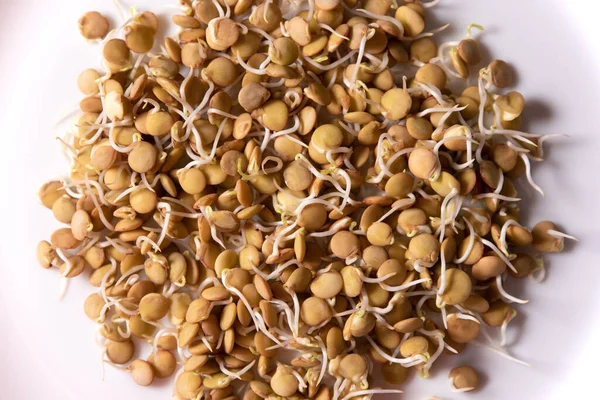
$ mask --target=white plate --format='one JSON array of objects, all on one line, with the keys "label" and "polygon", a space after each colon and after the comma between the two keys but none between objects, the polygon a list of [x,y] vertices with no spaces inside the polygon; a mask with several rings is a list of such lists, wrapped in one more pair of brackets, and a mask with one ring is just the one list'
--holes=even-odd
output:
[{"label": "white plate", "polygon": [[[595,17],[599,12],[597,2],[550,0],[444,0],[434,11],[437,21],[454,23],[449,37],[459,38],[468,24],[476,22],[487,27],[480,39],[490,53],[513,64],[518,72],[518,89],[526,96],[528,129],[542,133],[566,132],[572,137],[557,140],[549,146],[548,160],[534,169],[534,178],[546,190],[546,198],[534,195],[526,207],[529,224],[541,218],[551,219],[582,240],[578,245],[569,244],[565,253],[546,258],[550,267],[547,280],[539,286],[528,281],[508,288],[532,301],[521,308],[510,334],[512,353],[534,365],[530,368],[511,363],[483,349],[472,349],[435,366],[433,380],[411,379],[402,398],[423,399],[433,394],[443,398],[536,399],[594,398],[600,329],[598,285],[600,273],[595,257],[599,254],[598,174],[600,167],[598,120],[600,53],[597,40],[600,34]],[[107,367],[105,382],[100,380],[100,352],[94,341],[94,325],[82,314],[82,302],[91,290],[83,278],[72,283],[64,302],[57,301],[58,274],[41,269],[34,259],[35,244],[58,227],[47,210],[38,204],[34,194],[41,183],[52,177],[60,177],[66,166],[52,128],[53,120],[78,103],[80,96],[74,83],[80,70],[99,65],[99,47],[85,43],[77,33],[77,19],[85,10],[98,9],[118,19],[110,1],[86,0],[63,2],[23,0],[4,2],[0,22],[0,74],[2,163],[0,297],[0,399],[127,399],[143,397],[147,400],[171,398],[172,381],[158,382],[151,388],[135,387],[128,374]],[[470,363],[483,372],[483,389],[471,395],[451,394],[446,383],[447,368],[462,363]],[[176,0],[160,0],[163,5]],[[141,4],[157,4],[150,0]]]}]

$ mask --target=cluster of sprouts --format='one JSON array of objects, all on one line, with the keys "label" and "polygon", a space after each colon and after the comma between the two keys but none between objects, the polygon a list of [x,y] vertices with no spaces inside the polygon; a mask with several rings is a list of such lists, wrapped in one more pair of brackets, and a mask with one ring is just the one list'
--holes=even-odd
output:
[{"label": "cluster of sprouts", "polygon": [[[85,300],[84,313],[97,324],[103,362],[130,372],[134,381],[143,387],[176,374],[174,395],[179,400],[220,399],[368,399],[377,394],[397,393],[411,372],[427,379],[440,357],[461,353],[468,344],[484,346],[512,361],[524,363],[507,353],[508,326],[517,314],[515,304],[528,303],[507,291],[507,280],[525,278],[543,279],[544,267],[539,253],[562,251],[564,239],[574,239],[546,220],[528,229],[521,220],[516,180],[544,194],[532,178],[532,161],[542,161],[545,136],[520,131],[525,99],[518,91],[502,91],[513,83],[511,66],[500,59],[484,64],[475,35],[483,28],[472,24],[463,39],[438,45],[432,37],[445,27],[426,27],[426,14],[438,1],[294,0],[180,0],[172,20],[180,32],[155,44],[160,22],[154,12],[133,10],[121,26],[109,31],[108,22],[99,13],[87,13],[80,21],[81,34],[102,46],[102,68],[84,70],[76,82],[84,94],[77,122],[60,141],[72,168],[64,180],[47,182],[39,191],[41,201],[64,226],[38,245],[37,256],[41,266],[60,270],[62,296],[69,280],[84,273],[96,291]],[[470,391],[479,386],[479,373],[469,366],[460,366],[450,371],[449,380],[455,391]],[[147,358],[135,358],[143,341],[153,346]],[[390,387],[373,387],[373,374],[380,374]]]}]

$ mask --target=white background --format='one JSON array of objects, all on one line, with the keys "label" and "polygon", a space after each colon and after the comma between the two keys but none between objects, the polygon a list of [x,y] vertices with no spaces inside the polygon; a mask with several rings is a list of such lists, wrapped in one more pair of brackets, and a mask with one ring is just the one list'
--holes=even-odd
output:
[{"label": "white background", "polygon": [[[582,239],[577,245],[568,245],[565,253],[547,258],[548,278],[541,286],[528,281],[508,288],[531,302],[521,308],[510,335],[514,354],[534,365],[530,368],[511,363],[484,350],[471,349],[459,358],[448,358],[434,369],[433,380],[411,379],[402,398],[424,399],[433,394],[445,399],[475,398],[496,399],[542,399],[597,398],[597,361],[600,354],[600,321],[598,287],[600,276],[596,255],[600,246],[598,200],[600,93],[599,3],[589,0],[441,0],[431,27],[450,21],[455,24],[446,37],[460,38],[466,25],[476,22],[487,27],[481,39],[488,52],[513,64],[518,72],[518,88],[528,100],[525,116],[531,131],[547,133],[569,133],[570,139],[558,139],[548,146],[547,161],[534,167],[534,178],[547,191],[544,199],[528,190],[530,202],[522,205],[530,226],[540,218],[556,220],[560,227]],[[172,381],[159,382],[150,388],[137,388],[126,373],[108,368],[104,383],[100,378],[100,351],[93,339],[94,325],[83,315],[82,302],[91,290],[82,276],[72,284],[63,302],[57,302],[58,272],[42,270],[34,259],[35,244],[58,227],[48,210],[39,205],[34,193],[47,178],[60,177],[67,167],[54,137],[62,133],[52,129],[53,120],[75,106],[80,98],[76,85],[77,74],[86,67],[98,67],[100,48],[86,43],[77,33],[77,18],[86,11],[96,9],[117,17],[110,0],[72,0],[66,1],[0,0],[0,211],[0,399],[88,400],[141,398],[149,400],[170,398]],[[474,394],[450,394],[446,381],[447,368],[461,362],[471,363],[482,371],[484,388]],[[139,1],[138,6],[169,2]]]}]

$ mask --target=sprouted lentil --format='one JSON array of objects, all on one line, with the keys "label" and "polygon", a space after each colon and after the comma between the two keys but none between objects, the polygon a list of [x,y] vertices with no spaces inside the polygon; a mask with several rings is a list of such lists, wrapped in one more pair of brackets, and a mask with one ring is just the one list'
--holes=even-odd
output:
[{"label": "sprouted lentil", "polygon": [[[107,19],[93,11],[79,19],[80,32],[87,40],[102,40],[102,68],[84,70],[76,81],[85,98],[80,102],[81,118],[61,143],[73,166],[64,181],[49,181],[38,192],[41,201],[64,226],[37,245],[37,259],[43,268],[60,270],[63,291],[67,281],[89,269],[89,282],[99,289],[85,300],[84,313],[99,326],[103,362],[129,371],[135,383],[144,386],[176,374],[175,391],[177,399],[224,398],[309,398],[343,400],[396,392],[413,369],[425,378],[442,353],[458,353],[470,342],[522,364],[505,350],[508,324],[517,313],[510,303],[527,303],[507,293],[504,284],[509,278],[543,277],[543,260],[524,248],[540,252],[562,252],[565,239],[575,239],[546,220],[529,229],[521,223],[515,183],[522,175],[534,189],[544,194],[532,178],[530,160],[541,161],[546,136],[519,131],[526,98],[518,91],[501,92],[514,83],[512,66],[496,59],[478,71],[475,87],[467,83],[483,59],[472,24],[461,40],[437,44],[433,35],[447,26],[425,32],[427,16],[436,2],[310,0],[304,8],[286,0],[249,1],[179,0],[180,14],[171,17],[180,34],[165,37],[159,51],[155,43],[159,20],[153,12],[132,10],[130,18],[110,33]],[[453,391],[477,390],[480,376],[472,367],[459,366],[448,373]],[[373,366],[377,366],[391,389],[371,388]],[[153,345],[147,361],[134,358],[139,340]],[[277,358],[281,348],[299,353],[288,365]],[[449,79],[464,87],[463,92],[449,90]],[[494,341],[488,331],[499,328],[500,342]]]}]

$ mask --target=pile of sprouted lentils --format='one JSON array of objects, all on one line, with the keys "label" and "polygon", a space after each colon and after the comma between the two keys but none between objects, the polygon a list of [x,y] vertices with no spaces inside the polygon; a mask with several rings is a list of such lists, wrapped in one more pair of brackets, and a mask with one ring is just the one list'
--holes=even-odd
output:
[{"label": "pile of sprouted lentils", "polygon": [[[474,33],[484,28],[471,24],[462,40],[436,44],[432,36],[446,27],[425,31],[426,14],[437,1],[397,3],[393,0],[265,0],[182,0],[171,8],[178,35],[157,38],[157,15],[131,9],[131,16],[113,31],[103,15],[89,11],[79,21],[82,36],[102,46],[102,68],[83,70],[76,83],[84,95],[76,124],[61,141],[72,166],[68,178],[47,182],[39,191],[40,200],[64,226],[38,245],[37,256],[42,266],[61,271],[61,296],[69,279],[83,274],[97,291],[85,299],[84,313],[97,324],[103,362],[128,371],[136,383],[143,386],[174,375],[176,399],[367,399],[376,394],[395,393],[412,372],[426,378],[439,356],[460,353],[468,343],[486,347],[521,364],[505,350],[508,323],[517,315],[513,304],[527,303],[505,291],[507,279],[543,278],[544,268],[538,253],[562,251],[565,235],[551,221],[538,222],[531,230],[520,223],[518,195],[514,183],[520,178],[540,192],[531,175],[531,161],[543,160],[542,143],[551,136],[520,132],[524,98],[518,91],[501,91],[513,84],[513,69],[503,60],[483,61]],[[454,391],[469,391],[479,387],[479,373],[468,365],[451,369],[448,379]],[[380,373],[388,387],[373,388],[372,376]],[[153,347],[140,355],[145,342]]]}]

